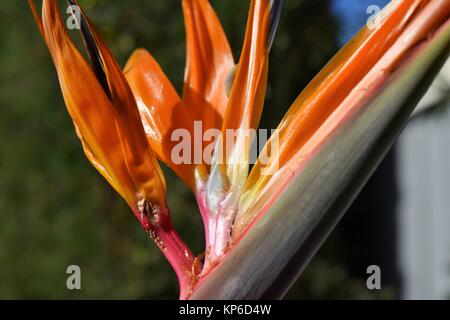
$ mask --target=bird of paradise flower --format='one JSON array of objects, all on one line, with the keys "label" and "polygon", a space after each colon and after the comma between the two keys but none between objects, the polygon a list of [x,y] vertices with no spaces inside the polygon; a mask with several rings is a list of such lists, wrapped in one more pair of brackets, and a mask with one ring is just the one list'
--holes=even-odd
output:
[{"label": "bird of paradise flower", "polygon": [[[144,49],[138,49],[132,55],[123,71],[83,10],[78,22],[89,57],[89,64],[71,40],[62,20],[56,0],[43,0],[41,16],[32,0],[28,2],[53,59],[66,105],[87,158],[128,204],[144,229],[155,242],[176,272],[180,286],[180,298],[246,298],[281,297],[336,223],[391,144],[448,54],[450,45],[450,1],[430,0],[395,1],[379,14],[376,28],[363,28],[330,62],[298,97],[263,150],[269,161],[258,160],[250,171],[249,154],[251,145],[247,131],[258,127],[266,89],[270,50],[281,12],[282,0],[251,0],[243,47],[238,64],[234,59],[224,31],[208,0],[182,0],[187,40],[187,58],[184,91],[181,98],[150,53]],[[192,253],[173,228],[166,199],[166,185],[158,160],[168,165],[190,188],[196,197],[205,228],[205,250],[204,261]],[[222,133],[212,149],[213,162],[176,162],[170,154],[176,143],[171,138],[173,131],[180,128],[192,133],[196,121],[202,122],[203,130],[215,129]],[[226,130],[235,130],[236,135],[227,139]],[[68,0],[69,5],[79,6],[75,0]],[[271,147],[274,139],[278,139],[276,149]],[[274,174],[263,174],[267,168]]]}]

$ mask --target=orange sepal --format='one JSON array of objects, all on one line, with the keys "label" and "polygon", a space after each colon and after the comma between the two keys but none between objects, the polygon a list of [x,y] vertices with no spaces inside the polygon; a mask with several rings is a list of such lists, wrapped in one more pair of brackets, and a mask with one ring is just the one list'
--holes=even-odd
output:
[{"label": "orange sepal", "polygon": [[[259,160],[253,168],[246,185],[236,220],[235,237],[239,237],[243,229],[261,208],[274,199],[273,195],[278,193],[298,171],[299,165],[314,155],[305,153],[302,148],[308,143],[319,147],[323,137],[316,134],[333,114],[345,115],[355,108],[360,107],[370,94],[376,92],[382,84],[382,80],[389,76],[407,56],[409,52],[433,30],[449,14],[450,2],[443,5],[438,1],[413,0],[409,1],[394,1],[380,13],[379,27],[371,29],[365,27],[332,59],[297,98],[281,122],[274,136],[270,139],[262,153],[266,158],[265,164]],[[276,152],[270,152],[273,139],[278,139]],[[270,174],[262,174],[265,170]]]},{"label": "orange sepal", "polygon": [[220,129],[228,102],[225,85],[227,77],[234,66],[234,61],[230,47],[227,38],[220,22],[214,10],[208,0],[182,0],[182,6],[184,15],[186,31],[187,51],[187,55],[185,79],[185,83],[183,95],[183,101],[195,120],[202,121],[203,131],[212,128]]},{"label": "orange sepal", "polygon": [[[95,73],[74,45],[65,28],[59,12],[59,8],[56,0],[44,0],[42,10],[42,23],[44,37],[54,62],[65,102],[78,134],[82,142],[86,155],[90,161],[126,201],[137,215],[142,224],[150,222],[142,216],[145,212],[141,206],[166,207],[164,178],[159,166],[148,145],[133,95],[117,63],[86,17],[83,17],[88,32],[95,45],[95,52],[91,52],[100,60],[107,83],[107,88],[103,87]],[[36,13],[33,2],[29,1],[32,8]]]},{"label": "orange sepal", "polygon": [[[245,182],[249,163],[249,152],[251,143],[249,130],[257,128],[263,107],[267,83],[268,69],[268,38],[270,23],[270,0],[252,0],[243,48],[232,87],[222,128],[222,145],[218,157],[221,170],[230,180],[232,185],[239,185]],[[229,130],[234,131],[233,142],[227,134]]]},{"label": "orange sepal", "polygon": [[176,129],[184,129],[191,134],[193,133],[193,120],[185,107],[178,94],[155,60],[148,51],[141,49],[137,49],[131,56],[124,69],[125,76],[133,92],[137,103],[148,141],[158,158],[169,166],[187,184],[194,189],[194,169],[193,161],[186,163],[182,163],[174,161],[172,153],[176,144],[179,142],[171,136]]}]

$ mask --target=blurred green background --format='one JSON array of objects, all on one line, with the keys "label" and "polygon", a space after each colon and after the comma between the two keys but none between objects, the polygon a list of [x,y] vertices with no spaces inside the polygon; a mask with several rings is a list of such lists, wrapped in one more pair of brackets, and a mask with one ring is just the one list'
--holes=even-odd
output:
[{"label": "blurred green background", "polygon": [[[144,299],[177,297],[177,283],[174,274],[154,245],[140,229],[129,209],[86,160],[64,105],[52,62],[25,1],[0,1],[0,138],[0,299],[26,298],[75,299],[83,298]],[[271,55],[270,80],[262,127],[273,128],[301,90],[339,48],[339,24],[331,11],[331,0],[287,0],[276,40]],[[149,49],[178,89],[182,87],[185,58],[185,39],[180,1],[118,0],[79,0],[81,4],[102,34],[120,63],[124,65],[134,48],[141,47]],[[335,239],[327,243],[305,272],[288,297],[293,298],[377,298],[389,296],[389,289],[382,296],[367,291],[364,281],[350,276],[343,258],[339,235],[332,235]],[[168,201],[176,227],[196,253],[200,253],[203,245],[203,231],[194,200],[189,191],[172,173],[165,169],[168,185]],[[249,1],[237,0],[214,0],[213,4],[217,10],[231,43],[236,60],[238,59],[244,32]],[[72,264],[80,265],[82,272],[82,291],[69,291],[66,287],[66,267]]]}]

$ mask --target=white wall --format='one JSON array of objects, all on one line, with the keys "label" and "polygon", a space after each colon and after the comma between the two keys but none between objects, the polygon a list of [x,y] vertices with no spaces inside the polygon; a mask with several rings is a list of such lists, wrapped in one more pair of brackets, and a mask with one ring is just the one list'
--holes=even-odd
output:
[{"label": "white wall", "polygon": [[[401,197],[399,210],[400,246],[400,262],[404,279],[404,299],[450,299],[450,104],[446,112],[427,117],[420,117],[409,124],[400,138],[398,146],[398,160],[399,184]],[[436,101],[439,97],[444,78],[450,76],[450,63],[448,63],[442,74],[443,76],[436,83],[433,89],[423,102],[421,106],[426,106],[432,101]]]}]

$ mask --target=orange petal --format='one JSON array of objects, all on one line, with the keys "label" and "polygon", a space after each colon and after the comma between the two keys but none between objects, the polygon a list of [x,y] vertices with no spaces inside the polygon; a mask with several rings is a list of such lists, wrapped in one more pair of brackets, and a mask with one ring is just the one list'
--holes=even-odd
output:
[{"label": "orange petal", "polygon": [[[379,27],[374,29],[365,28],[337,54],[299,96],[283,119],[278,128],[275,137],[279,142],[279,150],[274,153],[266,152],[274,139],[270,139],[263,153],[268,155],[272,160],[267,167],[261,160],[254,166],[246,185],[246,189],[240,205],[236,228],[236,237],[260,209],[281,190],[292,177],[301,163],[311,156],[302,151],[306,143],[320,144],[321,135],[316,141],[317,132],[322,129],[325,122],[334,114],[346,115],[355,108],[362,105],[368,93],[376,91],[383,82],[407,56],[410,51],[442,22],[449,15],[450,1],[443,5],[442,1],[414,0],[416,1],[393,1],[382,13]],[[270,174],[264,175],[262,170],[269,170]],[[270,165],[278,169],[271,170]]]},{"label": "orange petal", "polygon": [[124,70],[125,75],[136,99],[148,141],[156,155],[181,177],[185,183],[194,189],[194,169],[193,160],[186,164],[182,163],[174,162],[171,152],[178,142],[172,139],[172,133],[177,129],[185,129],[192,133],[193,131],[193,121],[176,91],[155,60],[148,51],[141,49],[137,49],[130,58]]},{"label": "orange petal", "polygon": [[183,0],[182,4],[186,27],[187,49],[187,59],[183,100],[195,120],[199,120],[203,122],[203,130],[214,128],[220,129],[227,105],[228,99],[226,93],[225,84],[227,76],[234,66],[234,61],[230,47],[224,31],[218,18],[208,0]]},{"label": "orange petal", "polygon": [[[106,46],[99,37],[86,17],[82,19],[84,36],[93,59],[100,59],[96,63],[103,70],[96,70],[95,74],[90,65],[86,62],[69,37],[60,15],[57,0],[44,0],[42,10],[44,35],[55,65],[66,105],[75,125],[78,134],[82,141],[86,155],[91,162],[121,195],[134,210],[142,214],[138,217],[142,223],[150,223],[143,214],[150,213],[141,206],[156,206],[165,207],[165,185],[164,178],[157,162],[147,142],[134,97],[117,63]],[[102,73],[107,83],[101,83]]]}]

